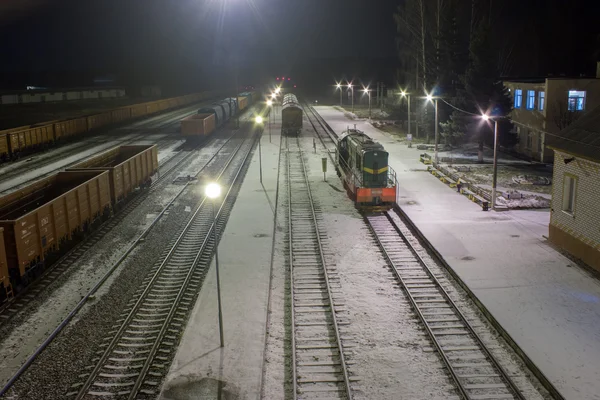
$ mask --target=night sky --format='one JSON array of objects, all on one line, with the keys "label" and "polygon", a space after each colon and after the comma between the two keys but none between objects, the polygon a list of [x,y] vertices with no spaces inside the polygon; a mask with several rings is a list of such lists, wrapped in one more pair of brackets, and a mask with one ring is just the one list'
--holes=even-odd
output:
[{"label": "night sky", "polygon": [[[300,73],[312,62],[322,75],[329,64],[317,60],[326,58],[343,60],[332,64],[329,78],[335,78],[348,59],[371,59],[374,70],[386,63],[385,75],[394,69],[396,27],[392,16],[400,0],[0,0],[0,51],[2,55],[1,72],[22,72],[29,78],[50,71],[92,71],[95,75],[114,74],[119,84],[131,79],[183,84],[187,81],[199,83],[198,76],[223,78],[225,67],[236,63],[242,71],[242,80],[272,74]],[[553,49],[541,61],[519,60],[515,73],[537,73],[563,67],[560,63],[566,48],[588,46],[589,38],[598,25],[593,17],[598,8],[597,1],[581,0],[515,0],[515,12],[506,13],[505,25],[510,26],[512,15],[521,15],[521,19],[539,18],[531,24],[535,32],[558,39],[561,47]],[[551,18],[560,19],[566,12],[570,23],[566,25],[555,25]],[[562,3],[564,9],[544,10],[544,5]],[[580,37],[585,33],[587,43],[583,46]],[[496,0],[505,4],[514,0]],[[586,53],[585,61],[594,57]],[[521,57],[528,56],[525,47]],[[547,39],[540,46],[549,46]]]}]

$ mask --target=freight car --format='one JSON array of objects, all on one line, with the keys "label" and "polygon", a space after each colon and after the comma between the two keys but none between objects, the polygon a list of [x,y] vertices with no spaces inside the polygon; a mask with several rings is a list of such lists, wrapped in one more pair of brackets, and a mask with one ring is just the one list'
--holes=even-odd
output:
[{"label": "freight car", "polygon": [[[95,221],[99,221],[109,216],[112,209],[117,207],[138,187],[144,187],[150,184],[152,175],[158,170],[158,153],[156,145],[117,147],[82,162],[65,171],[44,179],[18,191],[0,198],[0,228],[4,229],[4,239],[0,243],[0,302],[13,286],[19,287],[25,285],[56,257],[61,254],[80,233],[88,229]],[[6,267],[8,280],[3,279],[2,260],[2,246],[5,247]]]},{"label": "freight car", "polygon": [[284,96],[282,104],[282,109],[281,113],[282,117],[282,134],[287,135],[296,135],[301,131],[303,124],[303,111],[295,95],[289,93]]},{"label": "freight car", "polygon": [[109,177],[108,171],[69,171],[56,174],[35,183],[17,192],[7,195],[0,199],[0,225],[3,229],[5,251],[11,288],[25,285],[38,274],[44,264],[56,256],[60,249],[64,248],[82,232],[86,231],[96,222],[109,215],[111,208]]},{"label": "freight car", "polygon": [[215,121],[215,117],[213,113],[209,114],[200,114],[192,115],[186,118],[181,121],[181,131],[182,135],[190,137],[203,137],[208,135],[214,131],[216,127]]},{"label": "freight car", "polygon": [[109,171],[109,180],[111,201],[114,208],[134,191],[138,187],[143,188],[149,186],[152,175],[158,171],[158,149],[156,145],[131,145],[116,147],[98,155],[88,159],[69,168],[67,171]]},{"label": "freight car", "polygon": [[396,174],[388,164],[388,154],[382,145],[374,141],[361,131],[354,128],[343,132],[338,141],[336,152],[336,165],[337,173],[342,179],[350,197],[354,202],[357,208],[370,211],[381,211],[390,209],[396,201],[396,191],[397,185]]},{"label": "freight car", "polygon": [[15,159],[25,153],[42,149],[55,143],[83,135],[87,132],[132,120],[170,109],[197,102],[203,99],[218,96],[216,91],[195,94],[118,108],[104,112],[72,119],[46,122],[34,125],[18,127],[0,131],[0,162]]}]

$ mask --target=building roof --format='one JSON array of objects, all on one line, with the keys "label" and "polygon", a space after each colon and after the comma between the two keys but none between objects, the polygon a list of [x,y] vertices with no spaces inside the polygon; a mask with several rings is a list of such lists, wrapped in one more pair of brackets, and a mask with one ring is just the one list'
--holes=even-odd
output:
[{"label": "building roof", "polygon": [[552,75],[548,75],[550,76],[542,77],[504,77],[500,79],[504,82],[511,83],[543,83],[547,80],[594,80],[599,78],[595,76],[574,76]]},{"label": "building roof", "polygon": [[584,115],[573,123],[558,133],[557,136],[552,138],[550,147],[556,150],[562,150],[571,154],[595,161],[600,162],[600,105]]}]

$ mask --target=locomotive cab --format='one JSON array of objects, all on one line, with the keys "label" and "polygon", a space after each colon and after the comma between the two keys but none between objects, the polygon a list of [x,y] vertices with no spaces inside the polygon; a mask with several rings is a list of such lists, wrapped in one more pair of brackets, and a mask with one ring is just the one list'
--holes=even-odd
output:
[{"label": "locomotive cab", "polygon": [[382,145],[374,141],[362,132],[356,129],[349,129],[342,133],[338,142],[336,158],[338,175],[342,177],[345,186],[356,207],[361,209],[377,211],[391,208],[396,200],[396,188],[395,175],[388,164],[389,155]]}]

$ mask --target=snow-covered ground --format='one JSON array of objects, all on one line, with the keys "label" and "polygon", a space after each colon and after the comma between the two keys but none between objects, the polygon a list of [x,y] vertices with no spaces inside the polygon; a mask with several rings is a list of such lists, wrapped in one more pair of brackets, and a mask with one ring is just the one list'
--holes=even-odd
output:
[{"label": "snow-covered ground", "polygon": [[421,152],[415,148],[410,149],[399,140],[374,128],[366,121],[350,121],[340,112],[330,107],[315,107],[335,131],[340,133],[351,123],[385,146],[390,154],[390,165],[398,172],[399,188],[399,203],[403,209],[454,270],[517,343],[567,399],[600,399],[600,283],[552,248],[543,237],[548,235],[549,211],[531,211],[483,212],[479,206],[449,188],[427,172],[417,158]]},{"label": "snow-covered ground", "polygon": [[271,144],[266,129],[262,138],[262,164],[263,184],[260,183],[258,149],[255,153],[224,232],[218,247],[225,348],[219,348],[219,334],[215,263],[213,262],[207,275],[159,398],[172,400],[203,395],[207,398],[218,398],[217,391],[222,390],[222,398],[255,399],[260,396],[264,354],[273,234],[275,192],[277,183],[279,148],[279,135],[273,135]]},{"label": "snow-covered ground", "polygon": [[[161,191],[150,195],[116,227],[109,232],[81,257],[77,261],[77,269],[71,268],[46,288],[40,296],[27,305],[28,310],[7,325],[2,325],[0,341],[2,352],[0,359],[0,382],[6,382],[48,335],[52,331],[122,255],[157,216],[159,211],[165,207],[182,188],[178,185],[169,185]],[[197,152],[197,156],[184,168],[190,171],[197,171],[224,140],[219,139]],[[107,292],[114,281],[120,274],[120,267],[96,294],[94,299],[99,299]],[[86,313],[87,306],[78,317]],[[16,322],[14,328],[12,322]]]}]

